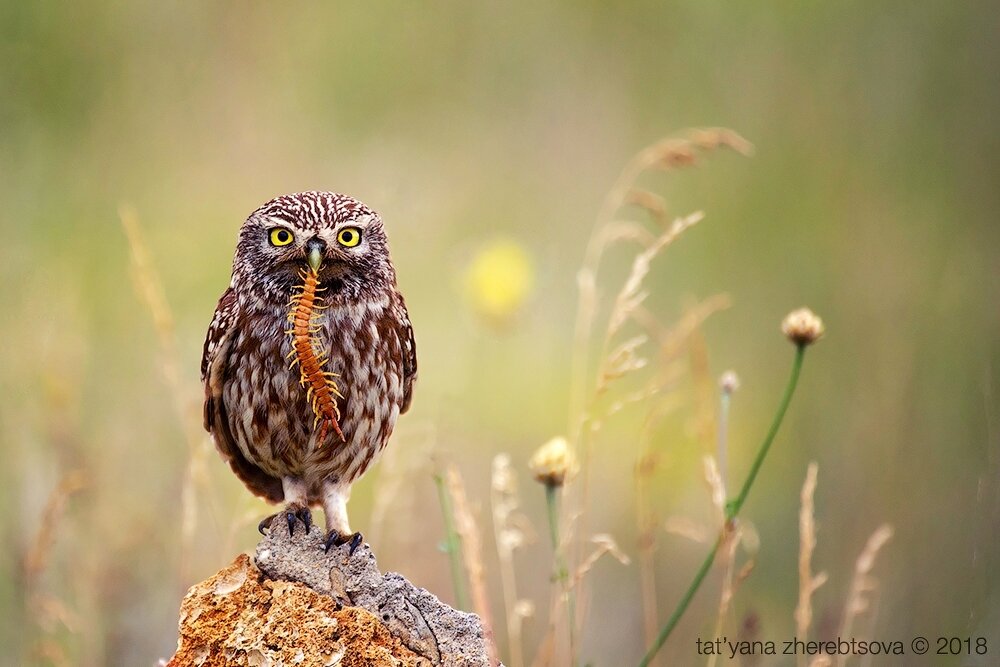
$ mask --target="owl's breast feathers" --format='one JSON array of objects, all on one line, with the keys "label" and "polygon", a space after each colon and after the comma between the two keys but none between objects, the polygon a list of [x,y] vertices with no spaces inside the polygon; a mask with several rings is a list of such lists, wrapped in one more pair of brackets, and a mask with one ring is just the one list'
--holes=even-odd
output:
[{"label": "owl's breast feathers", "polygon": [[325,443],[316,442],[315,418],[297,369],[289,368],[290,338],[285,334],[287,313],[281,309],[242,308],[232,288],[223,293],[206,338],[202,364],[202,378],[205,385],[205,427],[213,436],[218,449],[236,473],[253,492],[277,503],[283,497],[280,478],[289,475],[304,477],[315,488],[323,479],[334,477],[349,483],[361,475],[385,445],[397,418],[410,404],[416,371],[416,356],[412,330],[402,297],[393,290],[380,299],[332,305],[320,318],[317,338],[329,358],[327,369],[337,374],[337,383],[344,396],[337,401],[346,442],[327,436]]}]

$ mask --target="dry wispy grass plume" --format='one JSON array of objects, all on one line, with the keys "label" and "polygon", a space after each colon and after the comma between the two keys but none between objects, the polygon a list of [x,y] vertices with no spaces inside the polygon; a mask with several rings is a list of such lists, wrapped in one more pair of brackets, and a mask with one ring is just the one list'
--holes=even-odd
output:
[{"label": "dry wispy grass plume", "polygon": [[133,281],[137,294],[150,313],[157,336],[161,369],[174,403],[174,407],[187,444],[187,464],[183,480],[181,496],[181,556],[178,579],[182,587],[189,584],[191,563],[200,513],[213,504],[207,480],[206,466],[212,447],[201,423],[201,393],[197,387],[187,385],[182,381],[177,349],[174,318],[166,298],[161,281],[150,257],[141,229],[137,212],[131,206],[123,205],[119,209],[119,218],[128,241]]},{"label": "dry wispy grass plume", "polygon": [[[723,147],[748,155],[752,146],[731,130],[694,130],[682,138],[662,140],[641,151],[630,161],[604,200],[577,279],[579,295],[573,350],[573,368],[567,437],[554,440],[538,451],[532,462],[536,478],[545,484],[555,560],[547,629],[532,664],[576,664],[580,657],[578,640],[588,621],[590,605],[586,575],[601,556],[610,553],[626,566],[631,561],[610,535],[592,535],[592,467],[594,448],[604,424],[634,405],[644,406],[638,430],[634,481],[641,605],[645,638],[651,644],[659,626],[654,559],[663,520],[651,502],[649,484],[661,462],[650,446],[652,433],[663,420],[685,406],[694,412],[693,429],[705,446],[704,474],[717,525],[706,527],[677,516],[666,519],[667,532],[682,533],[702,541],[718,533],[722,580],[714,633],[722,633],[737,590],[754,569],[758,541],[752,525],[731,521],[725,469],[729,405],[739,381],[732,372],[725,375],[715,390],[701,327],[711,315],[729,306],[728,296],[719,294],[688,305],[678,323],[665,324],[644,305],[650,293],[644,284],[655,259],[705,217],[701,211],[671,217],[665,198],[639,185],[645,173],[696,165],[703,156]],[[523,664],[523,623],[536,606],[518,596],[513,555],[525,546],[524,531],[511,521],[518,506],[510,458],[503,454],[494,461],[491,501],[504,597],[509,659],[513,665]],[[813,468],[803,493],[802,546],[803,592],[796,615],[799,629],[808,631],[811,595],[824,579],[807,574],[815,539],[812,521]],[[607,252],[618,245],[634,248],[629,271],[617,287],[602,285],[599,276]],[[565,473],[551,474],[552,446],[557,442],[568,454],[579,453],[582,468],[576,482],[563,487]],[[786,334],[814,324],[812,313],[800,312],[794,322],[785,324]],[[613,295],[598,326],[602,291]],[[646,220],[629,219],[629,210],[643,211]],[[810,329],[809,340],[800,343],[800,349],[823,333]],[[749,556],[740,564],[740,547]],[[596,551],[586,547],[591,541],[600,545]],[[471,568],[480,576],[478,563]]]},{"label": "dry wispy grass plume", "polygon": [[[571,407],[566,437],[555,438],[538,451],[530,464],[535,478],[545,486],[554,561],[547,619],[537,619],[546,629],[531,664],[576,664],[580,658],[578,641],[591,616],[587,580],[598,560],[608,554],[625,566],[632,561],[609,534],[591,529],[592,451],[603,424],[633,405],[643,406],[635,475],[637,521],[641,535],[639,556],[646,637],[650,640],[657,626],[653,556],[661,521],[648,499],[647,482],[660,463],[650,451],[651,434],[662,420],[690,402],[681,394],[685,380],[693,375],[695,385],[712,387],[699,328],[713,314],[729,306],[728,297],[720,294],[688,305],[678,323],[667,324],[644,306],[649,293],[645,283],[655,260],[705,216],[699,211],[672,217],[666,199],[641,185],[645,174],[693,166],[715,150],[729,149],[747,156],[753,150],[749,143],[733,131],[717,128],[692,131],[681,137],[662,140],[642,150],[626,166],[603,202],[577,278],[579,294],[572,355]],[[508,455],[500,453],[493,461],[490,501],[503,597],[507,659],[513,667],[525,664],[524,623],[535,618],[540,601],[523,595],[517,588],[516,556],[529,548],[530,524],[520,512],[516,469]],[[629,272],[619,284],[603,285],[600,277],[603,260],[611,249],[622,246],[632,251]],[[452,505],[463,541],[478,545],[478,534],[458,507],[467,504],[463,489],[449,482],[450,497],[441,499],[447,522]],[[463,545],[468,579],[474,590],[483,576],[478,549]],[[713,433],[711,389],[697,401],[702,424],[699,430],[708,439]],[[721,522],[725,493],[719,480],[713,493]],[[599,326],[603,292],[613,294]],[[750,569],[729,577],[729,592]],[[579,476],[570,461],[579,456]],[[706,466],[717,469],[711,456]]]},{"label": "dry wispy grass plume", "polygon": [[[796,633],[797,637],[808,637],[813,616],[811,600],[814,592],[827,581],[826,572],[812,575],[812,559],[816,546],[816,533],[814,500],[818,471],[818,465],[813,461],[809,466],[801,494],[801,504],[799,528],[800,536],[799,567],[799,601],[794,613]],[[806,656],[800,656],[799,664],[803,666],[806,662]]]},{"label": "dry wispy grass plume", "polygon": [[[577,280],[579,292],[574,349],[570,429],[574,446],[582,452],[583,470],[578,509],[582,516],[580,538],[588,533],[587,512],[591,499],[591,467],[594,438],[605,420],[633,402],[643,405],[645,413],[639,433],[635,482],[644,627],[647,643],[651,642],[659,624],[653,561],[660,519],[649,501],[648,483],[660,461],[650,452],[650,438],[657,424],[685,403],[678,392],[686,372],[694,373],[696,385],[704,383],[705,366],[696,363],[700,326],[709,316],[728,306],[728,297],[719,294],[689,307],[679,323],[667,326],[643,306],[649,294],[643,284],[654,260],[689,229],[705,217],[700,210],[671,219],[665,198],[640,186],[643,175],[651,171],[668,171],[697,164],[703,156],[723,147],[747,156],[753,151],[748,141],[728,129],[694,130],[684,137],[662,140],[639,152],[626,166],[604,201]],[[598,276],[602,259],[613,246],[624,242],[638,246],[628,275],[617,290],[602,332],[594,381],[587,381],[588,358],[599,308]],[[614,399],[607,397],[616,383],[653,365],[639,388]],[[630,209],[644,212],[650,222],[622,219],[622,213]],[[637,333],[622,335],[629,324]],[[598,411],[601,404],[611,406],[605,413]]]}]

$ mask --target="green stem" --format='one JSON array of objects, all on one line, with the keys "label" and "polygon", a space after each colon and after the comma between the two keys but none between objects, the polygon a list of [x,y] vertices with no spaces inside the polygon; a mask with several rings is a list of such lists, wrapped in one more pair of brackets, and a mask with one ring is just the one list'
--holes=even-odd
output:
[{"label": "green stem", "polygon": [[559,539],[558,492],[558,486],[545,484],[549,526],[558,583],[567,600],[567,612],[571,665],[576,665],[575,616],[575,594],[569,583],[569,573]]},{"label": "green stem", "polygon": [[550,532],[550,537],[556,559],[560,557],[558,520],[557,489],[554,485],[546,484],[545,486],[546,496],[547,514]]},{"label": "green stem", "polygon": [[732,523],[740,512],[782,422],[796,388],[804,357],[805,345],[798,345],[790,377],[780,404],[770,427],[738,496],[726,504],[726,523],[717,539],[673,613],[661,630],[653,644],[639,663],[639,667],[648,667],[687,609],[708,573]]},{"label": "green stem", "polygon": [[729,422],[729,416],[731,400],[731,395],[729,391],[722,390],[720,401],[720,411],[719,428],[717,446],[717,462],[724,493],[728,493],[727,489],[728,477],[728,459],[727,454]]},{"label": "green stem", "polygon": [[703,581],[709,572],[723,540],[724,535],[720,534],[710,552],[706,557],[680,602],[662,629],[651,647],[640,663],[640,667],[647,667],[653,659],[683,615]]},{"label": "green stem", "polygon": [[796,388],[803,362],[805,350],[805,345],[798,345],[790,377],[776,415],[752,465],[751,469],[738,496],[727,504],[726,511],[726,516],[728,520],[734,519],[742,508],[782,422]]},{"label": "green stem", "polygon": [[451,576],[455,592],[457,606],[463,610],[470,609],[464,583],[462,567],[459,556],[460,548],[460,539],[455,527],[450,497],[444,483],[443,475],[435,474],[434,479],[437,488],[439,500],[442,510],[446,534],[445,543],[445,548],[449,556]]}]

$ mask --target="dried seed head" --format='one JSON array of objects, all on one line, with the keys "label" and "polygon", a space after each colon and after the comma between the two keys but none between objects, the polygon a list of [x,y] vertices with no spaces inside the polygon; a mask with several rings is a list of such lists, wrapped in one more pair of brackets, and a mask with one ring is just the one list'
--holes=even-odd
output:
[{"label": "dried seed head", "polygon": [[541,446],[530,459],[529,466],[534,477],[537,481],[551,487],[560,487],[565,483],[566,479],[576,473],[578,467],[576,458],[569,446],[568,441],[563,437],[556,437]]},{"label": "dried seed head", "polygon": [[798,346],[808,345],[819,339],[824,333],[823,321],[808,308],[801,308],[788,314],[782,322],[782,331],[787,338]]},{"label": "dried seed head", "polygon": [[735,371],[729,370],[722,374],[719,381],[719,386],[724,393],[730,395],[740,388],[740,383],[739,378]]}]

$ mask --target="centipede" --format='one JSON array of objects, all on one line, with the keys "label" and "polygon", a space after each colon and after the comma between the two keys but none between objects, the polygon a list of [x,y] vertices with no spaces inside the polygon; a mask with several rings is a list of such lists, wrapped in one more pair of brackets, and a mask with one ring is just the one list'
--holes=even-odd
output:
[{"label": "centipede", "polygon": [[300,273],[301,283],[291,298],[288,319],[292,327],[285,332],[291,337],[292,349],[288,356],[292,359],[290,369],[298,365],[300,373],[299,384],[307,390],[307,400],[315,417],[312,429],[320,428],[317,443],[324,443],[331,427],[343,443],[346,439],[339,425],[340,413],[336,399],[343,397],[336,382],[337,374],[326,370],[328,355],[317,336],[321,328],[317,320],[325,308],[317,273],[310,269]]}]

